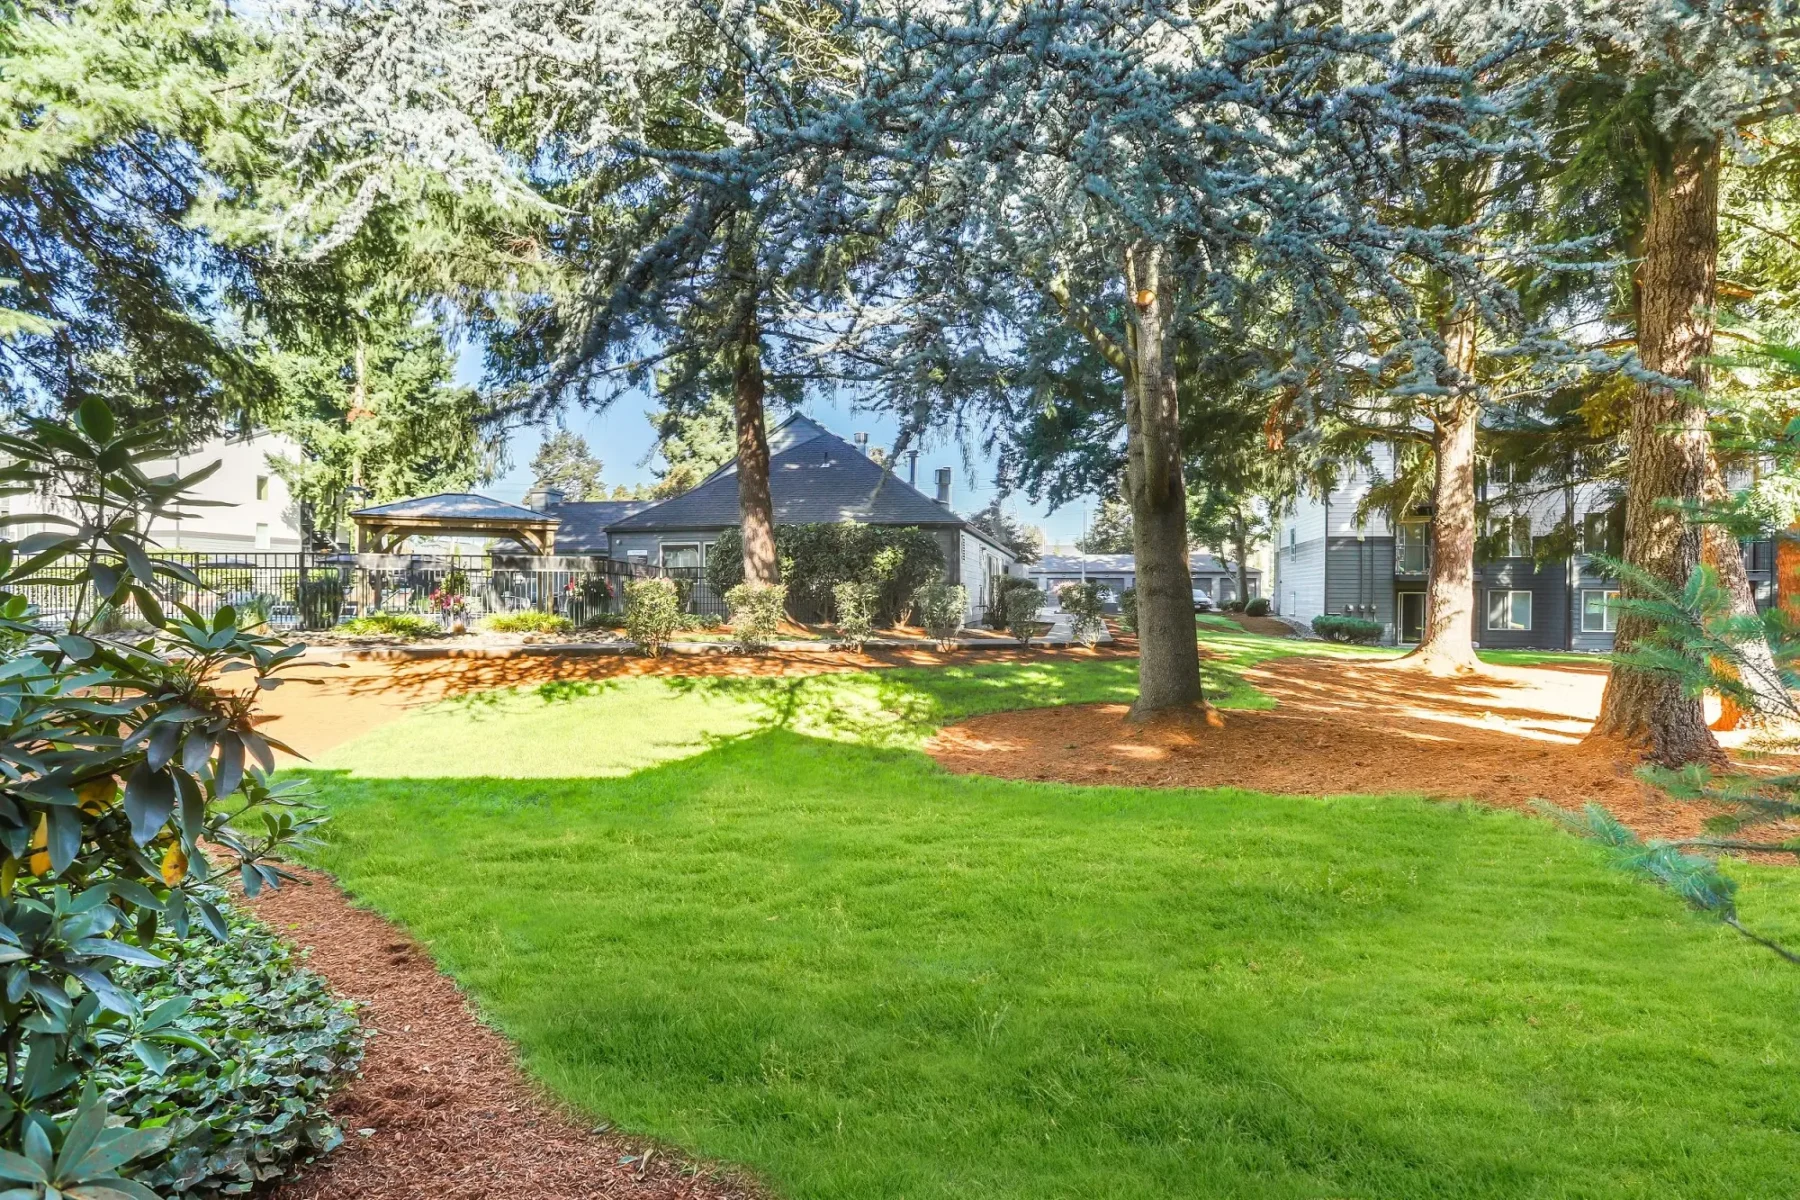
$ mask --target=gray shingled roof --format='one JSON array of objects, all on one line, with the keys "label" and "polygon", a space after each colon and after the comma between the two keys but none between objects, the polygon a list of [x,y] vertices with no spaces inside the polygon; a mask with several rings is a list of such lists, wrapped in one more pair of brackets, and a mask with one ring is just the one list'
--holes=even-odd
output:
[{"label": "gray shingled roof", "polygon": [[555,518],[541,512],[470,493],[440,493],[433,495],[408,499],[357,510],[351,516],[375,516],[461,520],[507,521],[540,521]]},{"label": "gray shingled roof", "polygon": [[618,500],[608,501],[567,502],[551,506],[547,511],[561,521],[556,534],[556,548],[559,554],[606,554],[609,548],[609,540],[605,529],[613,523],[652,506],[657,502],[646,500]]},{"label": "gray shingled roof", "polygon": [[[965,526],[963,519],[918,491],[842,439],[797,413],[771,433],[770,487],[777,524],[831,523],[846,520],[882,525]],[[694,489],[614,522],[607,528],[612,532],[723,528],[740,523],[740,515],[735,464],[727,464]]]}]

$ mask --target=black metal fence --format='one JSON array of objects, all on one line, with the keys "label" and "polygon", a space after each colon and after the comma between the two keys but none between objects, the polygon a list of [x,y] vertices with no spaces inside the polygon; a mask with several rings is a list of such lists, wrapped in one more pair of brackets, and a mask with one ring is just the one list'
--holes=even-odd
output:
[{"label": "black metal fence", "polygon": [[[614,623],[622,614],[628,580],[661,577],[675,579],[687,612],[699,618],[725,618],[725,606],[695,569],[669,568],[590,557],[303,554],[296,552],[207,553],[162,551],[154,557],[182,564],[199,580],[200,586],[168,576],[159,576],[158,598],[171,607],[179,601],[210,617],[224,604],[259,612],[276,631],[323,630],[360,615],[381,612],[433,616],[447,625],[460,618],[472,622],[493,614],[536,611],[565,616],[578,627]],[[46,582],[22,589],[51,621],[71,616],[79,600],[74,587]],[[69,560],[39,573],[74,580],[83,567]],[[82,611],[92,611],[92,596],[79,596]],[[128,620],[138,617],[134,607],[120,615]]]}]

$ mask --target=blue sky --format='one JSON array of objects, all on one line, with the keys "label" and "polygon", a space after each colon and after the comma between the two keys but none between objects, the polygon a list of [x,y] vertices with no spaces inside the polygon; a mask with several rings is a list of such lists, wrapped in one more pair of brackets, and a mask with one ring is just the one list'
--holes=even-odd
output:
[{"label": "blue sky", "polygon": [[[586,438],[590,451],[604,463],[603,478],[607,486],[654,482],[654,432],[646,414],[655,407],[648,394],[627,393],[601,414],[573,409],[562,414],[563,425]],[[921,449],[917,468],[920,489],[930,495],[937,466],[950,466],[953,471],[953,507],[967,515],[987,505],[993,496],[993,462],[972,439],[966,446],[945,435],[938,435]],[[894,421],[855,410],[845,397],[810,400],[801,411],[848,441],[857,432],[867,432],[874,444],[890,448],[898,432]],[[530,463],[545,432],[536,426],[512,430],[509,440],[510,469],[480,492],[508,502],[519,502],[531,484]],[[1042,528],[1051,543],[1070,543],[1082,530],[1083,514],[1080,504],[1070,504],[1053,513],[1015,493],[1006,503],[1007,510],[1024,522]],[[458,362],[458,381],[473,385],[480,381],[481,355],[466,347]]]}]

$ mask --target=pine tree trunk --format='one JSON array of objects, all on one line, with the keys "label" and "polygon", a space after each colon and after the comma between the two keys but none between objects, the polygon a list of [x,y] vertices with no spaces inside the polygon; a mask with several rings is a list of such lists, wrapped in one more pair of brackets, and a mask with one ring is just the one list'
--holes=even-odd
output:
[{"label": "pine tree trunk", "polygon": [[1404,660],[1436,673],[1465,673],[1481,669],[1473,647],[1475,545],[1476,541],[1475,456],[1479,409],[1474,396],[1458,396],[1440,416],[1432,438],[1435,461],[1430,559],[1424,627],[1420,643]]},{"label": "pine tree trunk", "polygon": [[[1638,272],[1638,355],[1646,368],[1691,384],[1677,389],[1641,382],[1632,396],[1626,512],[1625,561],[1667,586],[1679,590],[1700,560],[1701,529],[1664,501],[1698,501],[1704,496],[1709,449],[1704,398],[1713,327],[1711,318],[1718,246],[1717,222],[1718,150],[1715,144],[1678,145],[1668,166],[1651,171],[1651,197]],[[1685,696],[1679,680],[1615,662],[1591,736],[1627,743],[1663,766],[1722,759],[1721,753],[1705,722],[1700,698]],[[1652,621],[1627,612],[1619,618],[1615,649],[1627,652],[1654,630]],[[1629,578],[1621,585],[1625,598],[1642,594]]]},{"label": "pine tree trunk", "polygon": [[1237,561],[1237,600],[1247,606],[1250,598],[1248,591],[1247,544],[1247,521],[1237,521],[1235,528],[1235,546]]},{"label": "pine tree trunk", "polygon": [[750,586],[769,586],[780,582],[770,481],[769,451],[764,411],[765,383],[762,367],[760,336],[754,302],[746,299],[733,358],[733,396],[736,430],[738,487],[742,533],[743,580]]},{"label": "pine tree trunk", "polygon": [[[1721,526],[1710,524],[1703,527],[1702,561],[1716,571],[1724,588],[1731,597],[1733,616],[1757,617],[1755,598],[1737,539]],[[1758,638],[1737,648],[1749,670],[1749,683],[1757,700],[1756,708],[1763,714],[1774,714],[1785,709],[1785,696],[1778,694],[1778,675],[1771,649],[1765,639]],[[1730,696],[1721,696],[1721,715],[1711,726],[1714,730],[1725,731],[1736,729],[1745,716],[1755,717],[1756,713],[1745,714]],[[1728,498],[1723,472],[1714,457],[1709,456],[1706,490],[1708,503],[1722,502]]]},{"label": "pine tree trunk", "polygon": [[1128,439],[1125,490],[1133,513],[1139,645],[1139,694],[1130,714],[1135,721],[1203,705],[1188,556],[1186,499],[1182,475],[1178,401],[1166,326],[1172,308],[1169,298],[1161,294],[1160,248],[1140,241],[1126,253],[1125,276],[1133,314],[1126,402]]}]

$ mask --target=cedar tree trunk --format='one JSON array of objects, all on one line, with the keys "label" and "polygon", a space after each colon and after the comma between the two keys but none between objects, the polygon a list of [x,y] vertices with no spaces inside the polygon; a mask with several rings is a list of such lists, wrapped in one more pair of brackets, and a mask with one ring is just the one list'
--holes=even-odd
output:
[{"label": "cedar tree trunk", "polygon": [[765,384],[762,368],[760,333],[753,300],[746,300],[733,355],[733,389],[744,582],[752,587],[774,585],[780,581],[770,483],[769,451],[764,414]]},{"label": "cedar tree trunk", "polygon": [[1473,395],[1458,395],[1439,417],[1433,435],[1434,460],[1433,513],[1425,619],[1421,642],[1406,659],[1432,672],[1467,673],[1481,669],[1472,642],[1475,598],[1474,565],[1476,535],[1475,456],[1479,407]]},{"label": "cedar tree trunk", "polygon": [[1173,306],[1161,292],[1160,247],[1139,241],[1126,253],[1125,278],[1132,314],[1126,394],[1128,440],[1125,491],[1133,513],[1140,654],[1139,694],[1130,714],[1133,720],[1204,706],[1188,558],[1186,499],[1182,474],[1178,403],[1167,325]]},{"label": "cedar tree trunk", "polygon": [[[1632,395],[1625,540],[1625,561],[1668,587],[1679,590],[1701,559],[1701,529],[1665,501],[1696,502],[1704,496],[1709,455],[1704,395],[1713,330],[1712,315],[1718,243],[1717,204],[1719,153],[1716,143],[1678,144],[1668,165],[1651,171],[1649,212],[1638,271],[1638,355],[1646,368],[1688,383],[1680,389],[1640,382]],[[1718,761],[1723,757],[1705,722],[1700,698],[1686,696],[1678,679],[1615,662],[1591,736],[1622,741],[1669,768],[1695,761]],[[1626,612],[1618,622],[1615,649],[1627,652],[1654,630],[1651,620]],[[1642,594],[1629,578],[1621,586],[1625,598]]]}]

